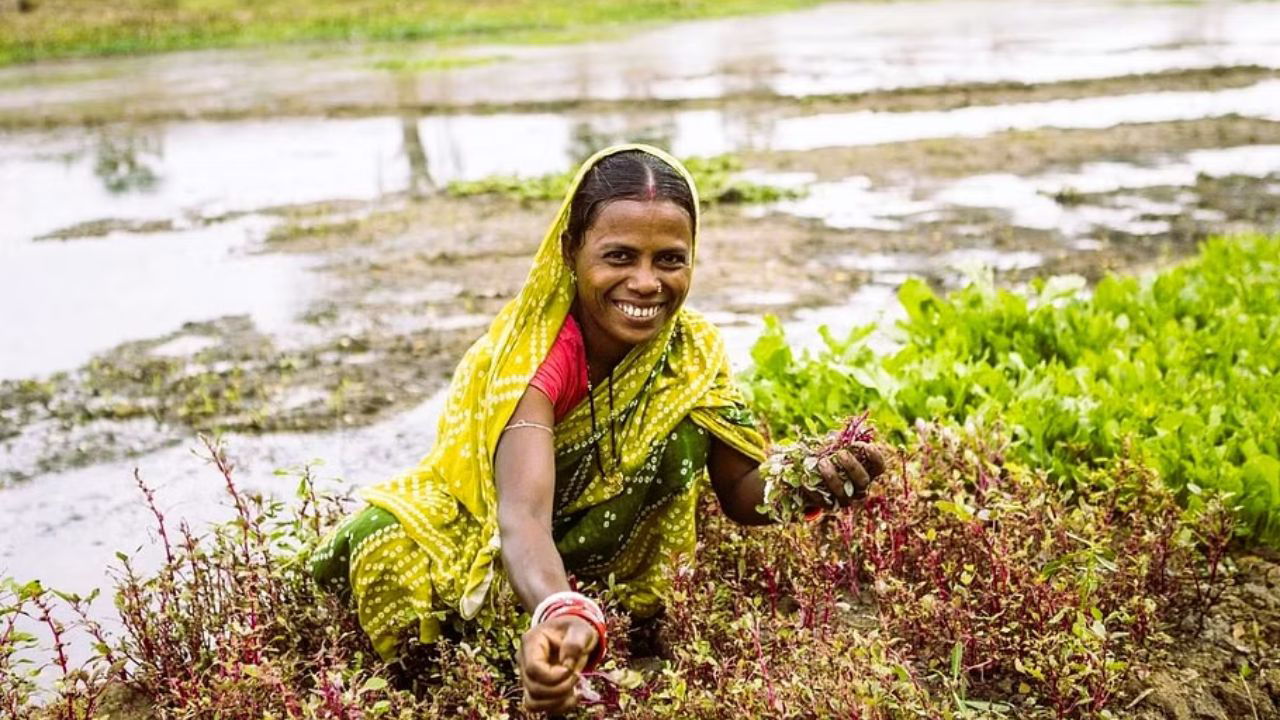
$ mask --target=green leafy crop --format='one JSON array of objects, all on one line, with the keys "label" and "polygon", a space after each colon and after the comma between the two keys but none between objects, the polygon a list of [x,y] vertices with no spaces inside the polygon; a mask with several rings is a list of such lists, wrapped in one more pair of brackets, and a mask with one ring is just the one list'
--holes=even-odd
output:
[{"label": "green leafy crop", "polygon": [[917,419],[1003,426],[1016,440],[1009,451],[1018,459],[1049,470],[1067,485],[1083,481],[1100,462],[1121,455],[1128,442],[1186,502],[1195,506],[1206,489],[1229,493],[1242,512],[1243,532],[1256,542],[1280,543],[1280,237],[1245,236],[1210,240],[1196,259],[1147,279],[1109,277],[1090,292],[1071,278],[1038,279],[1026,296],[979,282],[943,297],[918,280],[907,281],[898,294],[907,316],[900,324],[902,347],[890,355],[876,355],[865,343],[871,327],[858,328],[842,340],[824,332],[825,349],[798,357],[788,346],[781,325],[773,319],[753,349],[754,367],[744,375],[752,399],[780,436],[826,428],[844,416],[869,408],[874,423],[891,438],[903,439]]}]

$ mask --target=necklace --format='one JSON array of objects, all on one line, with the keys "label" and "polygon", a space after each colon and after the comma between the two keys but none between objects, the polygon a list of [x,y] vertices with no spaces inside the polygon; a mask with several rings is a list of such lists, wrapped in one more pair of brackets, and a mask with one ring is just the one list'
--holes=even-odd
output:
[{"label": "necklace", "polygon": [[[593,397],[594,387],[590,377],[590,365],[588,360],[587,366],[588,374],[587,382],[588,390],[588,398],[596,463],[602,477],[607,475],[604,468],[597,430],[596,416]],[[610,371],[607,380],[609,407],[609,431],[611,442],[612,467],[615,471],[619,464],[616,442],[616,435],[614,423],[614,405],[612,389],[612,371]]]}]

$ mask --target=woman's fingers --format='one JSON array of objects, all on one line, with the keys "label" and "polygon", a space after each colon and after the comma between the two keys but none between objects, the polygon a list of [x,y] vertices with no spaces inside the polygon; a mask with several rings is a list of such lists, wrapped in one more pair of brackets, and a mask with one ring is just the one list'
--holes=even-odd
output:
[{"label": "woman's fingers", "polygon": [[883,454],[877,446],[869,443],[856,442],[849,445],[855,452],[855,456],[861,459],[861,464],[873,480],[883,474],[887,466]]},{"label": "woman's fingers", "polygon": [[819,461],[817,469],[825,487],[839,505],[847,507],[864,496],[873,478],[849,449],[845,449]]},{"label": "woman's fingers", "polygon": [[[837,465],[832,456],[820,460],[817,466],[818,473],[835,505],[846,506],[851,502],[851,492],[847,492],[845,486],[849,481],[844,472],[842,466]],[[829,502],[827,507],[831,507],[833,503]]]},{"label": "woman's fingers", "polygon": [[572,687],[567,695],[555,698],[547,698],[541,699],[533,697],[526,688],[524,699],[524,705],[526,710],[533,712],[562,713],[576,707],[578,697]]},{"label": "woman's fingers", "polygon": [[845,449],[835,454],[834,458],[835,462],[843,471],[845,475],[853,484],[853,498],[859,498],[864,496],[872,481],[872,476],[867,468],[860,463],[852,451]]},{"label": "woman's fingers", "polygon": [[544,709],[542,705],[557,705],[573,694],[576,677],[574,671],[556,662],[558,653],[558,629],[548,627],[544,624],[529,630],[522,639],[518,658],[526,699],[539,707],[530,709]]},{"label": "woman's fingers", "polygon": [[564,623],[564,635],[560,646],[558,660],[561,666],[566,667],[574,673],[580,672],[589,659],[591,651],[595,648],[598,638],[595,628],[586,621],[574,616],[568,616],[551,621]]},{"label": "woman's fingers", "polygon": [[535,712],[563,712],[577,705],[576,685],[579,675],[599,639],[593,626],[579,617],[565,616],[547,621],[527,632],[523,638],[518,658],[525,692],[524,699],[526,708]]}]

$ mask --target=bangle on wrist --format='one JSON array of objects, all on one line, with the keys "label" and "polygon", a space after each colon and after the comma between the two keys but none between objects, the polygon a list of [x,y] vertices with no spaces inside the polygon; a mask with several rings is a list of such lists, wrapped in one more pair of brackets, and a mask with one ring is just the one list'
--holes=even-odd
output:
[{"label": "bangle on wrist", "polygon": [[536,626],[553,618],[571,615],[579,618],[591,624],[597,633],[597,642],[583,671],[591,671],[602,662],[607,648],[607,625],[604,613],[597,603],[576,591],[556,592],[544,599],[535,609],[531,616],[531,626]]}]

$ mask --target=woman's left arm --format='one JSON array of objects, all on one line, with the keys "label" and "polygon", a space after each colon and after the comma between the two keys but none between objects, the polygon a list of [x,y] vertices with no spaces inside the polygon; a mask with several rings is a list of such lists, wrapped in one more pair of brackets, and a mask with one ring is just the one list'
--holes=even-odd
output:
[{"label": "woman's left arm", "polygon": [[[709,452],[708,469],[712,485],[722,509],[731,520],[744,525],[770,525],[774,520],[757,509],[764,501],[764,480],[759,473],[759,463],[718,439],[713,438]],[[872,481],[883,472],[886,463],[873,445],[856,443],[867,458],[865,464],[859,462],[851,448],[845,448],[818,463],[817,468],[830,497],[814,493],[807,496],[811,507],[828,509],[850,506],[864,496]],[[854,490],[852,495],[846,492],[846,482],[851,482]]]},{"label": "woman's left arm", "polygon": [[722,510],[732,521],[745,525],[762,525],[774,523],[774,519],[757,511],[764,499],[764,482],[759,472],[759,463],[713,436],[709,452],[708,471],[712,485]]}]

